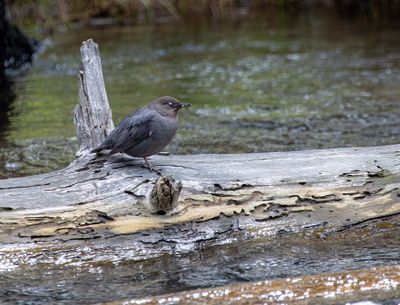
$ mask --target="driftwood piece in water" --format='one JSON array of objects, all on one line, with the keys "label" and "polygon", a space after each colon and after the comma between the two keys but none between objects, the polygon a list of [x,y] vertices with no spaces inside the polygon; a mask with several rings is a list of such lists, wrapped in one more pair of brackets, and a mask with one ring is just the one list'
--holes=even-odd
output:
[{"label": "driftwood piece in water", "polygon": [[[97,47],[91,40],[82,46],[84,70],[81,79],[81,105],[77,108],[75,116],[80,144],[79,157],[67,168],[52,173],[22,178],[0,181],[0,243],[19,243],[37,241],[99,239],[105,241],[122,235],[145,244],[166,241],[177,243],[195,242],[212,239],[224,240],[230,232],[245,232],[249,234],[271,234],[281,230],[300,230],[304,228],[319,226],[334,230],[371,219],[400,213],[400,145],[363,148],[346,148],[290,152],[224,155],[152,156],[152,163],[164,172],[162,178],[141,166],[142,161],[122,155],[115,155],[108,158],[95,160],[88,150],[99,143],[112,128],[111,114],[106,97]],[[95,107],[102,107],[103,114]]]}]

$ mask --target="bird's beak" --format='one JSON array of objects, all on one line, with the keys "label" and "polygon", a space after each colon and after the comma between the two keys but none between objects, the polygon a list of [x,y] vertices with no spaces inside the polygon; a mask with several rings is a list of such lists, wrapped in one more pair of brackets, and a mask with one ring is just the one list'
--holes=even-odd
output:
[{"label": "bird's beak", "polygon": [[191,104],[189,103],[181,103],[180,108],[187,108],[191,106]]}]

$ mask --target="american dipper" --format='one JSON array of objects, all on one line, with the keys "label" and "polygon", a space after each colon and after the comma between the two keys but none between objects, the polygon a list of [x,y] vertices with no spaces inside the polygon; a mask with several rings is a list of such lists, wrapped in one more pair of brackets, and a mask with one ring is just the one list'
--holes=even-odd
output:
[{"label": "american dipper", "polygon": [[143,157],[148,168],[152,171],[154,170],[148,162],[147,157],[158,153],[171,142],[177,130],[178,124],[178,120],[177,115],[180,108],[191,106],[189,104],[182,103],[173,97],[168,96],[164,96],[154,100],[146,106],[138,109],[123,119],[121,123],[114,129],[101,145],[91,151],[93,153],[97,153],[106,150],[110,150],[110,155],[120,152],[122,152],[134,157]]}]

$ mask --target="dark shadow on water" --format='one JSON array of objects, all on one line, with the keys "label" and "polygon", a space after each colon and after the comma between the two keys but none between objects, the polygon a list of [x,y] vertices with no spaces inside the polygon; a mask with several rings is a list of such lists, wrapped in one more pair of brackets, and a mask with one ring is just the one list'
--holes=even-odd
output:
[{"label": "dark shadow on water", "polygon": [[0,147],[5,140],[5,136],[10,124],[10,114],[12,111],[12,105],[16,98],[16,95],[13,89],[13,81],[4,75],[0,77]]},{"label": "dark shadow on water", "polygon": [[16,75],[27,69],[30,65],[32,61],[32,57],[39,45],[38,41],[35,40],[28,37],[17,27],[9,23],[6,12],[6,5],[4,0],[0,0],[0,143],[4,142],[4,136],[10,122],[10,118],[9,117],[12,103],[16,100],[16,95],[13,89],[13,79],[8,75]]},{"label": "dark shadow on water", "polygon": [[0,0],[0,177],[4,178],[8,177],[7,170],[8,162],[10,168],[15,169],[15,164],[5,161],[10,158],[6,155],[18,155],[14,152],[7,152],[10,147],[10,143],[8,142],[7,135],[10,130],[11,117],[14,112],[13,105],[17,97],[14,88],[15,81],[14,77],[22,73],[31,67],[34,52],[38,50],[39,42],[27,36],[17,27],[10,23],[6,10],[6,1]]}]

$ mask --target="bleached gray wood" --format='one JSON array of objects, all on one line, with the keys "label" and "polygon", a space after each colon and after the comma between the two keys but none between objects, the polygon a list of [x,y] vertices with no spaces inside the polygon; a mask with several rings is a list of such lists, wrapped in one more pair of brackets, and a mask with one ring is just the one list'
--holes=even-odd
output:
[{"label": "bleached gray wood", "polygon": [[98,45],[90,39],[83,42],[80,50],[82,59],[83,71],[78,71],[78,76],[80,85],[79,92],[80,104],[75,107],[74,114],[74,121],[77,132],[79,144],[79,151],[76,153],[77,157],[82,156],[93,148],[98,146],[112,130],[114,126],[105,88],[102,70],[101,59],[99,54]]},{"label": "bleached gray wood", "polygon": [[[294,152],[222,155],[158,156],[152,157],[152,163],[158,168],[163,170],[163,180],[172,178],[181,185],[171,210],[165,209],[166,215],[158,215],[152,201],[152,192],[159,177],[141,166],[142,161],[122,156],[114,156],[103,163],[90,163],[89,158],[83,158],[64,170],[37,176],[5,180],[0,183],[0,241],[23,240],[30,241],[33,236],[40,239],[75,239],[77,230],[84,228],[99,237],[138,233],[142,230],[158,230],[172,225],[227,218],[229,223],[236,224],[242,228],[261,228],[272,233],[283,229],[298,230],[306,227],[315,226],[337,229],[366,220],[400,213],[400,162],[399,157],[400,145],[379,147],[327,149]],[[211,236],[220,230],[220,225],[207,228],[207,236]],[[77,234],[83,239],[86,234]],[[182,242],[187,238],[182,234]]]}]

